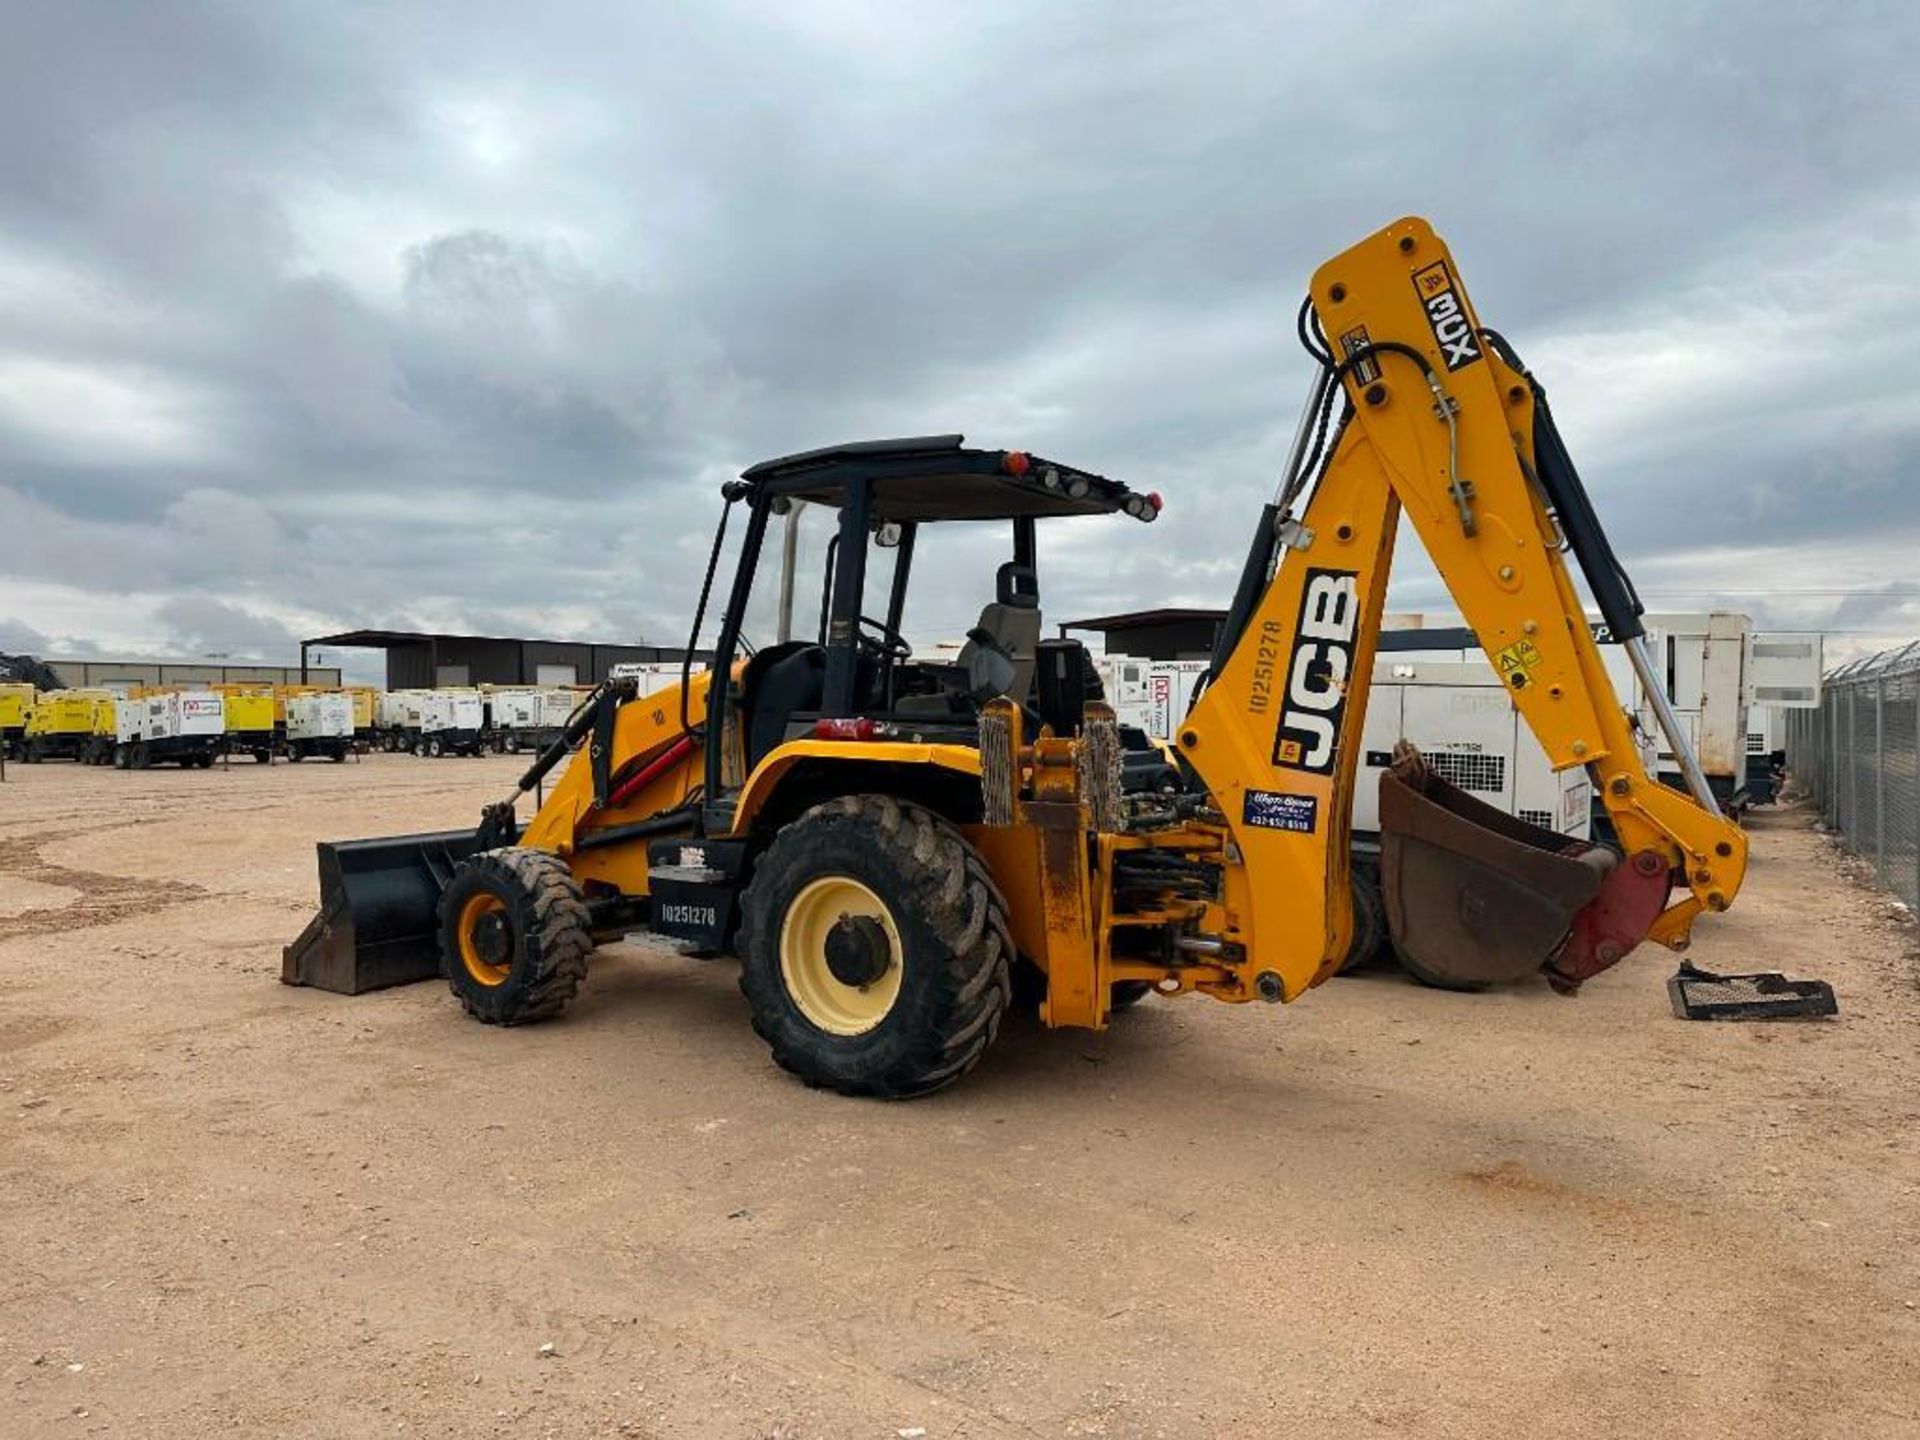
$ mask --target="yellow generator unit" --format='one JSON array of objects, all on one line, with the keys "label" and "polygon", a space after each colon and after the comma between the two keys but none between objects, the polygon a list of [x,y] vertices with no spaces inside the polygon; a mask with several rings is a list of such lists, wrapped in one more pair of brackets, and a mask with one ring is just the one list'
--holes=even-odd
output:
[{"label": "yellow generator unit", "polygon": [[118,708],[129,702],[118,696],[108,696],[95,701],[93,730],[87,747],[81,757],[85,763],[101,766],[112,764],[119,740]]},{"label": "yellow generator unit", "polygon": [[24,732],[22,757],[29,764],[51,759],[89,760],[97,748],[95,744],[104,711],[107,734],[112,735],[114,695],[104,690],[64,690],[45,692],[38,699]]},{"label": "yellow generator unit", "polygon": [[10,759],[20,755],[28,721],[34,708],[38,690],[32,684],[9,682],[0,685],[0,752]]},{"label": "yellow generator unit", "polygon": [[258,763],[270,763],[276,751],[275,713],[276,703],[274,693],[268,688],[247,689],[234,687],[221,687],[225,706],[225,751],[230,755],[250,755]]},{"label": "yellow generator unit", "polygon": [[351,697],[354,735],[357,741],[371,742],[376,736],[376,716],[379,691],[376,687],[364,686],[342,686],[344,692]]}]

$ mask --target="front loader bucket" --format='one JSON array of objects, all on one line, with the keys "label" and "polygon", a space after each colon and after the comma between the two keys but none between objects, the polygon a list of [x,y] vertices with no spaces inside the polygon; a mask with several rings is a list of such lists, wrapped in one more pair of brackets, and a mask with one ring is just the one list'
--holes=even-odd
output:
[{"label": "front loader bucket", "polygon": [[479,848],[475,831],[467,829],[317,845],[321,907],[316,915],[283,954],[282,982],[350,994],[432,978],[441,974],[437,938],[437,901],[456,866]]},{"label": "front loader bucket", "polygon": [[1468,988],[1525,977],[1553,963],[1568,941],[1576,916],[1595,899],[1618,860],[1615,852],[1539,828],[1486,804],[1437,775],[1409,745],[1380,780],[1380,804],[1382,888],[1393,946],[1407,968],[1424,981],[1453,988]]}]

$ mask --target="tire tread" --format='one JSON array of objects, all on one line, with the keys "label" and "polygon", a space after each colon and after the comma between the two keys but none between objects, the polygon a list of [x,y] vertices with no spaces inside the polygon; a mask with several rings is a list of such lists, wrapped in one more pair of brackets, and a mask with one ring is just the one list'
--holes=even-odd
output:
[{"label": "tire tread", "polygon": [[[885,794],[843,795],[813,807],[782,830],[762,857],[744,899],[739,949],[745,958],[740,983],[750,1002],[755,1032],[770,1045],[775,1063],[810,1085],[830,1087],[844,1094],[903,1099],[928,1094],[960,1078],[977,1063],[995,1037],[1011,997],[1010,965],[1015,952],[1004,902],[983,858],[947,820],[921,807]],[[776,878],[804,865],[822,827],[856,826],[891,854],[894,870],[907,877],[907,894],[896,898],[910,904],[935,938],[945,971],[938,987],[939,1001],[903,1059],[882,1073],[847,1080],[824,1071],[793,1026],[773,1023],[766,1012],[785,998],[760,993],[753,956],[758,945],[777,945],[781,915],[774,913]],[[780,990],[775,959],[773,986]]]}]

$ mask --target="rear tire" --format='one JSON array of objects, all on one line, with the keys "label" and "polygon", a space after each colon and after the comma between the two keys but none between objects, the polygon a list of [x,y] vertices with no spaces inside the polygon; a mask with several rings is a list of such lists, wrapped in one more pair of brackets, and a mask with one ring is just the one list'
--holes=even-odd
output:
[{"label": "rear tire", "polygon": [[1355,863],[1351,869],[1353,927],[1348,952],[1338,973],[1345,974],[1365,966],[1379,955],[1387,940],[1387,924],[1377,868],[1371,865]]},{"label": "rear tire", "polygon": [[509,733],[500,743],[500,752],[510,755],[517,755],[520,747],[518,737]]},{"label": "rear tire", "polygon": [[[808,1084],[851,1095],[904,1099],[929,1093],[957,1080],[976,1064],[996,1034],[1011,995],[1010,962],[1015,954],[1002,899],[983,860],[949,823],[925,809],[883,795],[845,796],[815,807],[781,830],[758,864],[743,898],[741,982],[756,1031],[769,1045],[776,1063]],[[863,983],[842,978],[861,971],[870,977]]]},{"label": "rear tire", "polygon": [[439,738],[435,737],[427,742],[426,749],[428,755],[434,758],[439,758],[443,756],[445,747]]},{"label": "rear tire", "polygon": [[579,990],[593,946],[585,898],[563,860],[545,852],[512,846],[479,853],[460,865],[438,904],[442,970],[467,1012],[487,1024],[518,1025],[546,1019],[559,1013]]}]

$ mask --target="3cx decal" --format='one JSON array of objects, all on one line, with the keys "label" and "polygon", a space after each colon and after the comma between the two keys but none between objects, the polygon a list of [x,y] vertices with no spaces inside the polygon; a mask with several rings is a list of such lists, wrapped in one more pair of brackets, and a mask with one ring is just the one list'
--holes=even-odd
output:
[{"label": "3cx decal", "polygon": [[1331,774],[1344,710],[1358,616],[1357,572],[1314,568],[1308,570],[1290,658],[1287,665],[1283,708],[1274,738],[1273,764],[1317,774]]},{"label": "3cx decal", "polygon": [[1456,371],[1481,358],[1480,343],[1446,262],[1440,261],[1415,272],[1413,280],[1447,370]]}]

